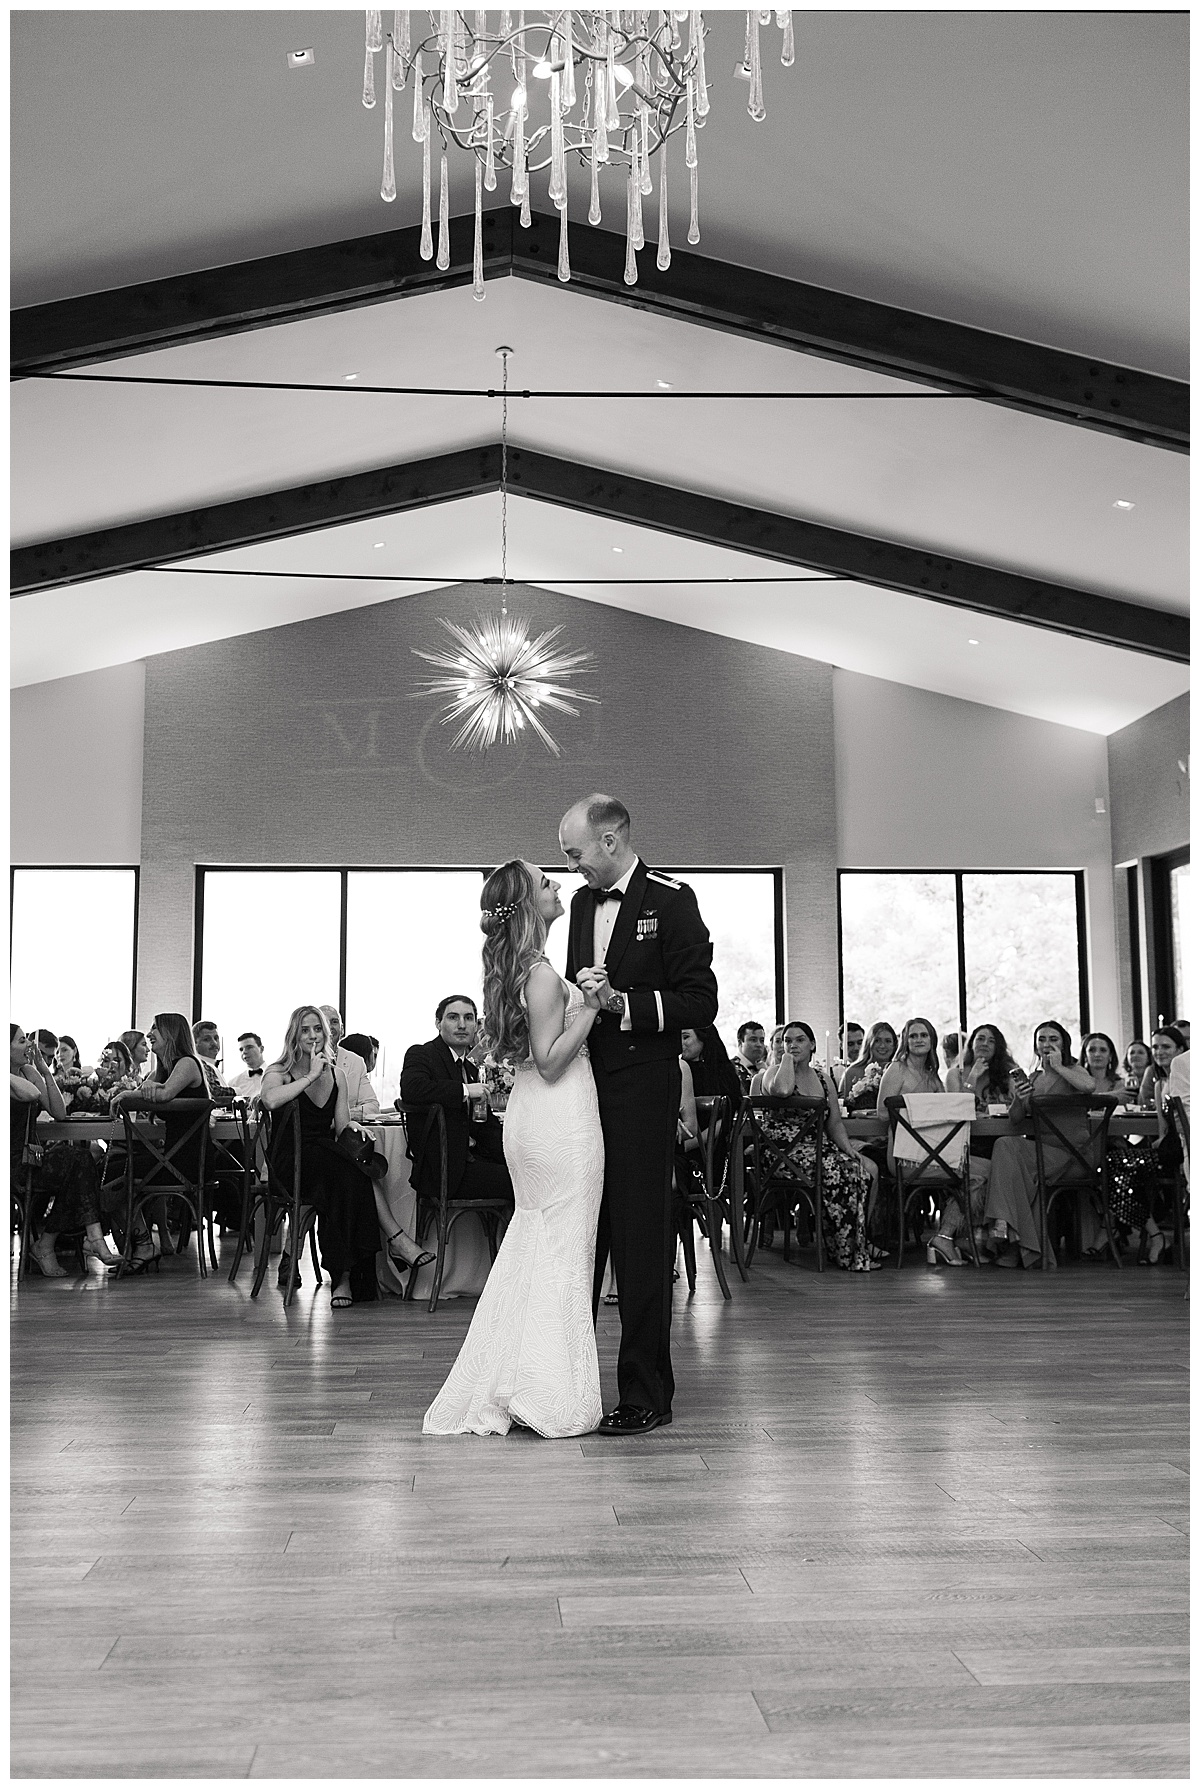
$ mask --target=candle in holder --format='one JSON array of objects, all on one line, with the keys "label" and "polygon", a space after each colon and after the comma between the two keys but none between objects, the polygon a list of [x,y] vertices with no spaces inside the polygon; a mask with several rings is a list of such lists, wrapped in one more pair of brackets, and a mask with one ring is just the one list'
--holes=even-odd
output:
[{"label": "candle in holder", "polygon": [[828,1028],[825,1033],[825,1063],[828,1067],[830,1059],[829,1053],[830,1035]]}]

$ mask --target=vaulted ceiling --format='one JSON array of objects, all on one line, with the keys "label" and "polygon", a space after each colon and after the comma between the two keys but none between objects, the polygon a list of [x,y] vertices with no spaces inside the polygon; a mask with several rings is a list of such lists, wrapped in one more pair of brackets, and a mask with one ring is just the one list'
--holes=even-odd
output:
[{"label": "vaulted ceiling", "polygon": [[[336,493],[350,476],[437,463],[499,441],[497,344],[510,344],[515,388],[598,395],[513,398],[510,445],[551,468],[595,468],[594,495],[543,475],[510,501],[509,575],[576,595],[1106,733],[1185,689],[1176,621],[1187,609],[1187,459],[1168,435],[1011,396],[984,375],[1028,342],[1059,353],[1038,364],[1168,404],[1186,369],[1186,19],[1174,14],[796,14],[796,68],[767,60],[767,123],[753,126],[731,72],[741,50],[741,15],[708,14],[713,111],[701,143],[701,256],[727,264],[731,291],[745,267],[784,277],[783,308],[817,285],[952,324],[970,325],[978,379],[884,350],[863,352],[664,300],[687,286],[687,256],[655,287],[652,241],[641,257],[644,291],[627,294],[582,220],[570,232],[597,279],[490,278],[482,305],[464,284],[404,282],[257,316],[211,303],[221,279],[174,293],[188,321],[156,334],[146,319],[171,309],[156,281],[250,261],[257,290],[279,281],[263,257],[396,229],[396,262],[419,211],[414,145],[398,130],[397,203],[378,201],[380,118],[358,104],[362,15],[317,13],[16,13],[13,17],[12,273],[18,340],[53,345],[12,388],[12,531],[22,572],[13,609],[13,681],[34,681],[501,570],[495,478],[416,497],[339,512]],[[686,241],[686,185],[677,180],[672,238]],[[290,73],[286,50],[312,46],[316,67]],[[470,222],[453,225],[456,267],[470,254]],[[366,387],[452,387],[450,397]],[[925,578],[904,569],[906,556],[940,568]],[[229,505],[260,520],[228,530]],[[723,524],[694,523],[699,496]],[[586,191],[572,184],[571,218],[586,211]],[[100,291],[112,299],[74,307],[62,301]],[[606,229],[623,202],[606,194]]]}]

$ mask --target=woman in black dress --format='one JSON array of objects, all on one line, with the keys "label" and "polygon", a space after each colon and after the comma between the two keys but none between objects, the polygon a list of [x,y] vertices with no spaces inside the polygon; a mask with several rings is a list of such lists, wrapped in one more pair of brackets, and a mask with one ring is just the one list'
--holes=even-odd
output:
[{"label": "woman in black dress", "polygon": [[[371,1178],[336,1147],[336,1138],[351,1127],[345,1074],[335,1066],[324,1017],[316,1006],[300,1006],[291,1014],[281,1057],[264,1071],[260,1097],[263,1108],[275,1115],[294,1102],[301,1135],[301,1191],[303,1202],[316,1210],[322,1265],[332,1283],[332,1305],[336,1310],[377,1296],[375,1257],[380,1247],[379,1221]],[[290,1184],[292,1142],[289,1127],[275,1126],[272,1149],[278,1151],[279,1173]]]}]

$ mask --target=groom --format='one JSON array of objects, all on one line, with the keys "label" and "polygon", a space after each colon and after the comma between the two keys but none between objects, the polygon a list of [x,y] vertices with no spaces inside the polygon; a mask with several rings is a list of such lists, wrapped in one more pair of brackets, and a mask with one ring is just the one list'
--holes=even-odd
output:
[{"label": "groom", "polygon": [[588,1041],[605,1147],[604,1188],[597,1233],[593,1307],[595,1317],[606,1259],[611,1248],[621,1317],[617,1405],[599,1424],[600,1434],[635,1435],[671,1422],[674,1384],[670,1360],[669,1335],[675,1239],[671,1191],[673,1155],[681,1093],[680,1032],[714,1023],[718,1002],[711,943],[692,889],[643,864],[629,844],[630,816],[622,803],[601,793],[577,801],[560,822],[559,840],[569,868],[582,874],[587,885],[572,898],[566,977],[600,996],[601,1012]]}]

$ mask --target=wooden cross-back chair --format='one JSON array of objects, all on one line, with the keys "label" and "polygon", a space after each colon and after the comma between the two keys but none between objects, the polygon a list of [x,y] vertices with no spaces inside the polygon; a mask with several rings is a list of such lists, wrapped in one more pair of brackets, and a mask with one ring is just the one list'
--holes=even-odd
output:
[{"label": "wooden cross-back chair", "polygon": [[[507,1220],[512,1208],[509,1197],[458,1198],[449,1194],[446,1114],[440,1105],[421,1105],[396,1101],[396,1109],[402,1116],[412,1162],[411,1182],[416,1196],[415,1238],[422,1243],[431,1225],[436,1233],[436,1261],[428,1311],[436,1311],[444,1272],[448,1239],[455,1224],[467,1212],[474,1212],[484,1226],[491,1262],[496,1260],[502,1221]],[[440,1158],[435,1192],[421,1189],[422,1169],[430,1146],[436,1146]],[[404,1296],[406,1301],[413,1299],[418,1274],[415,1270],[409,1274]]]},{"label": "wooden cross-back chair", "polygon": [[255,1161],[258,1172],[246,1202],[236,1257],[230,1276],[232,1282],[248,1240],[253,1230],[256,1216],[261,1216],[260,1238],[250,1298],[258,1297],[269,1265],[272,1240],[282,1224],[287,1220],[290,1262],[284,1294],[284,1309],[290,1306],[299,1278],[299,1266],[307,1238],[318,1287],[323,1283],[316,1238],[317,1212],[302,1203],[301,1131],[296,1099],[271,1112],[261,1107],[255,1141]]},{"label": "wooden cross-back chair", "polygon": [[[1042,1269],[1049,1268],[1050,1213],[1055,1202],[1063,1196],[1081,1193],[1099,1195],[1108,1248],[1118,1270],[1121,1265],[1110,1214],[1110,1185],[1107,1152],[1109,1124],[1118,1100],[1116,1095],[1084,1092],[1030,1100],[1025,1129],[1034,1139],[1038,1189]],[[1068,1159],[1058,1163],[1047,1163],[1047,1150],[1061,1151]]]},{"label": "wooden cross-back chair", "polygon": [[[969,1146],[958,1165],[946,1158],[951,1150],[960,1151],[962,1133],[970,1131],[971,1119],[943,1122],[929,1128],[947,1132],[941,1139],[933,1138],[911,1124],[906,1113],[904,1095],[886,1099],[890,1138],[893,1147],[894,1175],[898,1209],[897,1270],[902,1264],[906,1218],[913,1201],[927,1198],[940,1221],[946,1194],[952,1191],[963,1212],[974,1265],[980,1265],[971,1212],[969,1189]],[[914,1161],[894,1154],[894,1142],[898,1131],[913,1139],[922,1152],[920,1160]]]},{"label": "wooden cross-back chair", "polygon": [[[779,1212],[783,1231],[783,1258],[790,1261],[790,1236],[793,1214],[802,1200],[812,1216],[815,1235],[818,1271],[824,1271],[824,1249],[822,1229],[822,1140],[828,1109],[826,1100],[793,1095],[752,1095],[742,1102],[731,1147],[731,1224],[743,1223],[745,1262],[752,1264],[764,1218]],[[796,1127],[787,1143],[763,1130],[763,1115],[785,1119]],[[802,1167],[798,1154],[805,1143],[815,1144],[813,1171]]]},{"label": "wooden cross-back chair", "polygon": [[681,1151],[676,1153],[677,1227],[682,1242],[689,1293],[696,1290],[695,1222],[699,1222],[702,1233],[707,1237],[718,1281],[724,1298],[732,1299],[723,1261],[723,1219],[719,1188],[715,1185],[716,1164],[728,1122],[730,1101],[727,1096],[696,1096],[695,1102],[700,1126],[700,1150],[681,1159]]},{"label": "wooden cross-back chair", "polygon": [[[210,1120],[215,1107],[213,1100],[188,1098],[162,1102],[139,1109],[122,1104],[121,1111],[125,1135],[126,1219],[120,1273],[129,1269],[137,1221],[149,1205],[172,1198],[180,1202],[195,1226],[199,1277],[208,1277],[203,1248],[206,1226],[210,1259],[215,1270],[216,1255],[211,1206],[205,1179]],[[156,1120],[185,1114],[191,1120],[169,1144],[157,1127]],[[195,1139],[198,1143],[196,1176],[193,1180],[184,1170],[177,1158]],[[135,1165],[139,1151],[151,1157],[149,1167],[139,1172]]]}]

